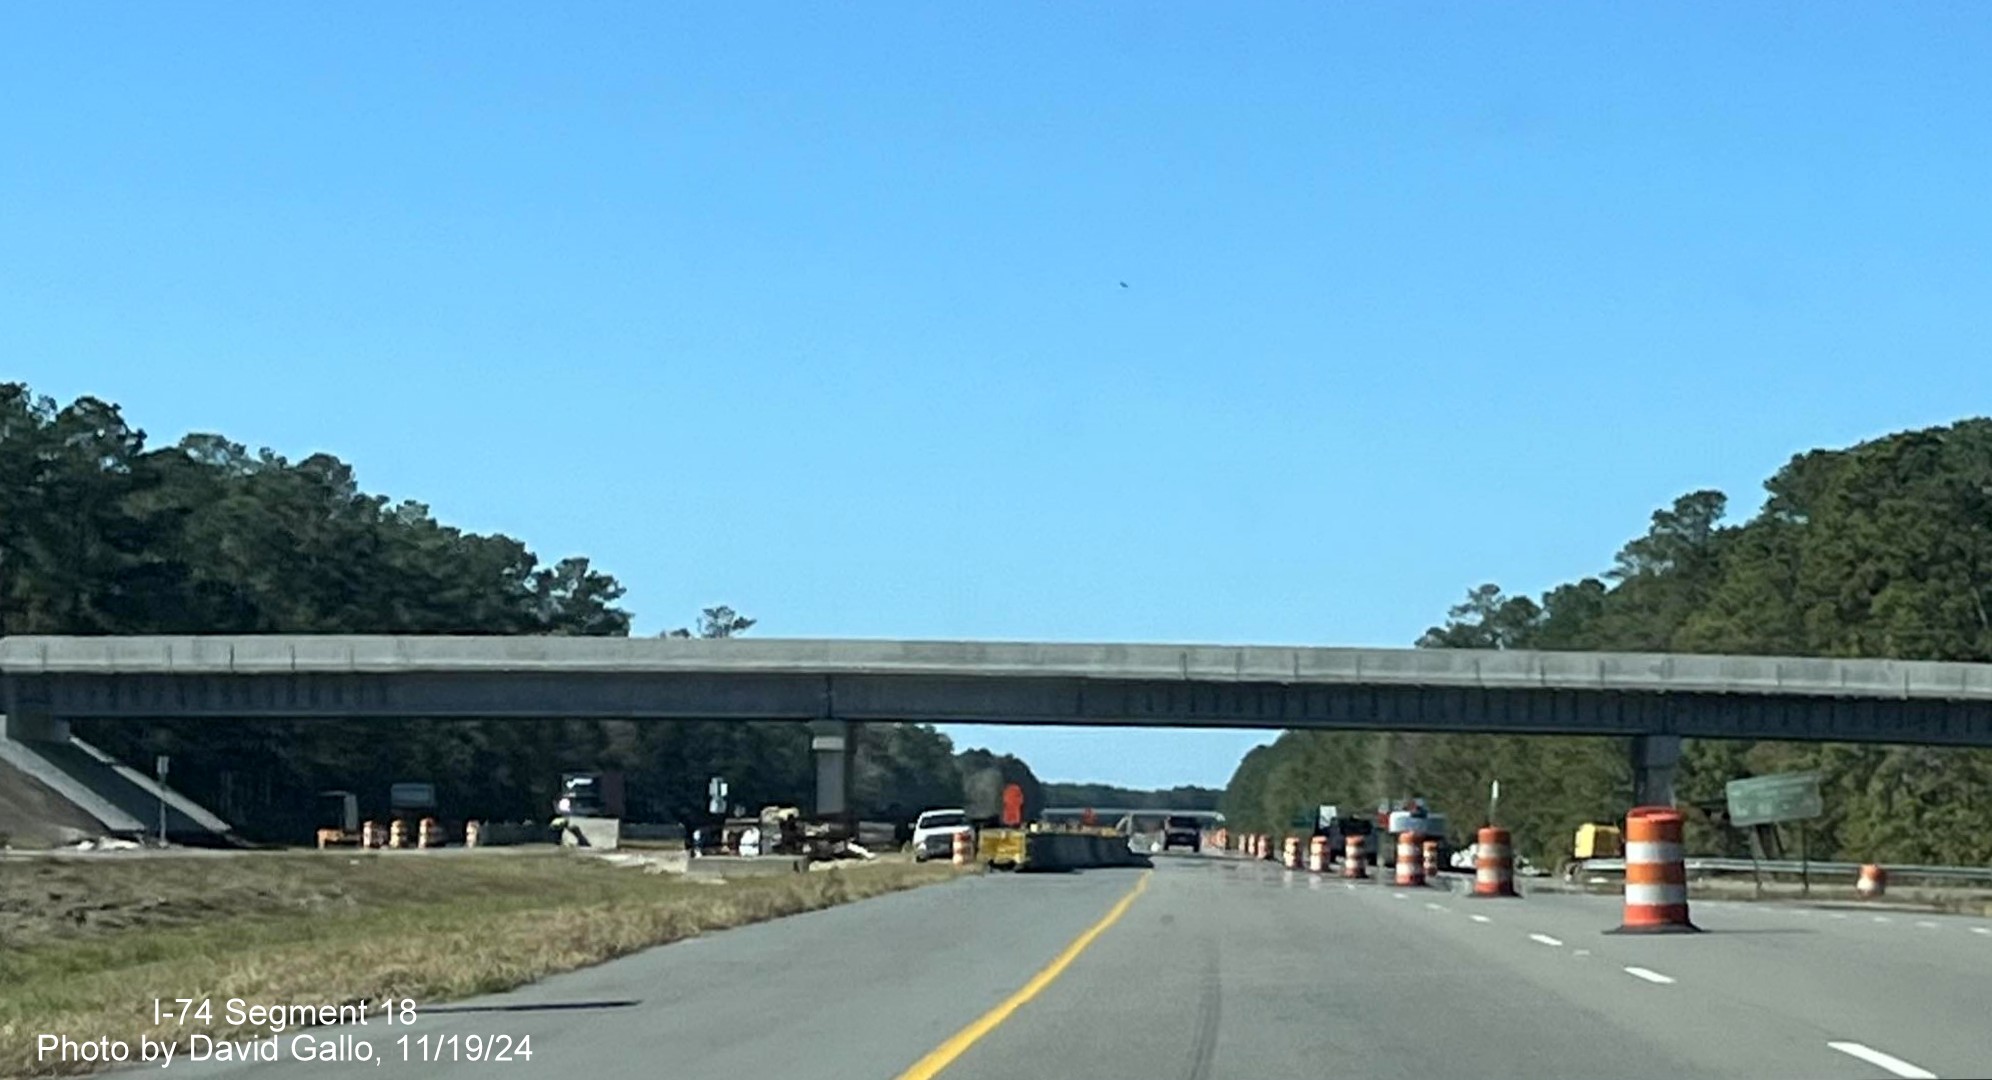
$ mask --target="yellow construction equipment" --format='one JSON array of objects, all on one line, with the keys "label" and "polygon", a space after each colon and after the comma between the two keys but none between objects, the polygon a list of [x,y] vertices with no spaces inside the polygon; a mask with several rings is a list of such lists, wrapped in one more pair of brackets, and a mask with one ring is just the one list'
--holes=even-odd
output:
[{"label": "yellow construction equipment", "polygon": [[1624,851],[1622,831],[1617,825],[1586,823],[1576,829],[1571,858],[1565,860],[1559,870],[1559,876],[1568,883],[1576,881],[1587,860],[1621,858]]},{"label": "yellow construction equipment", "polygon": [[978,850],[982,861],[994,869],[1005,870],[1015,870],[1023,868],[1026,858],[1025,831],[1015,828],[990,828],[980,830],[978,834]]},{"label": "yellow construction equipment", "polygon": [[1617,858],[1623,855],[1623,832],[1615,825],[1587,823],[1580,826],[1576,831],[1573,855],[1578,860],[1597,858]]}]

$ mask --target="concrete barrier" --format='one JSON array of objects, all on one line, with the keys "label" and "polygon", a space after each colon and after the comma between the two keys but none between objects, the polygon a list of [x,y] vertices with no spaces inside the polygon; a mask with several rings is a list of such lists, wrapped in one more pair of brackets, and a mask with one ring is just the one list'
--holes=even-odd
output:
[{"label": "concrete barrier", "polygon": [[619,847],[621,832],[621,820],[617,818],[570,816],[565,819],[559,836],[562,847],[582,847],[599,850],[615,850]]},{"label": "concrete barrier", "polygon": [[1052,871],[1125,866],[1153,866],[1151,858],[1133,851],[1128,845],[1127,838],[1115,832],[1043,832],[1026,833],[1023,870]]},{"label": "concrete barrier", "polygon": [[534,822],[482,822],[477,846],[481,847],[518,845],[555,842],[558,838],[557,831],[547,824]]}]

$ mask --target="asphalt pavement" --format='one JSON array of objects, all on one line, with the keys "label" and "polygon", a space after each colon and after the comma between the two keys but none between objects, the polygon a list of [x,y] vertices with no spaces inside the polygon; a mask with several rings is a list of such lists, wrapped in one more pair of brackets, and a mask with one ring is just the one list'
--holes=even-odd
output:
[{"label": "asphalt pavement", "polygon": [[[1619,936],[1616,898],[1545,893],[1514,899],[1473,899],[1453,890],[1343,881],[1224,857],[1159,857],[1155,869],[978,877],[702,937],[473,1002],[420,1006],[414,1028],[320,1029],[312,1038],[360,1034],[383,1063],[172,1064],[173,1076],[249,1078],[367,1076],[902,1080],[1058,1077],[1073,1080],[1268,1080],[1285,1077],[1663,1080],[1992,1076],[1992,920],[1908,912],[1732,902],[1694,904],[1700,935]],[[531,1037],[529,1062],[423,1061],[420,1042],[400,1049],[404,1033],[462,1058],[470,1035]]]}]

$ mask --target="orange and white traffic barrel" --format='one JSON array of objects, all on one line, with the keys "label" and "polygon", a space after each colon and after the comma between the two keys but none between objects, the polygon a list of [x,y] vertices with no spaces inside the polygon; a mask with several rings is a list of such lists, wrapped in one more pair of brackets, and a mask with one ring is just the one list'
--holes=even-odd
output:
[{"label": "orange and white traffic barrel", "polygon": [[972,832],[965,830],[954,833],[952,843],[952,865],[965,867],[971,864],[974,858],[974,838]]},{"label": "orange and white traffic barrel", "polygon": [[1327,837],[1317,835],[1310,838],[1309,844],[1307,869],[1311,872],[1322,873],[1327,870],[1329,860],[1327,852]]},{"label": "orange and white traffic barrel", "polygon": [[1484,826],[1478,832],[1476,846],[1476,872],[1472,895],[1478,897],[1517,897],[1513,877],[1513,860],[1510,833],[1504,829]]},{"label": "orange and white traffic barrel", "polygon": [[1400,886],[1422,886],[1426,884],[1422,851],[1422,835],[1416,832],[1407,831],[1398,835],[1395,862],[1395,883]]},{"label": "orange and white traffic barrel", "polygon": [[481,841],[482,825],[473,819],[465,824],[465,848],[477,848]]},{"label": "orange and white traffic barrel", "polygon": [[406,847],[408,839],[406,821],[401,819],[396,819],[391,822],[389,833],[389,848],[398,849]]},{"label": "orange and white traffic barrel", "polygon": [[437,822],[434,818],[424,817],[419,823],[417,837],[417,847],[424,849],[440,846],[440,835]]},{"label": "orange and white traffic barrel", "polygon": [[1865,864],[1860,867],[1856,887],[1857,895],[1864,899],[1870,899],[1882,896],[1886,892],[1887,876],[1885,870],[1877,864]]},{"label": "orange and white traffic barrel", "polygon": [[1343,870],[1343,877],[1353,879],[1362,879],[1367,877],[1367,864],[1364,839],[1357,835],[1348,835],[1343,838],[1345,848]]},{"label": "orange and white traffic barrel", "polygon": [[1614,933],[1671,933],[1699,931],[1690,921],[1682,840],[1683,816],[1671,807],[1636,807],[1627,814],[1625,837],[1625,874],[1623,923]]},{"label": "orange and white traffic barrel", "polygon": [[1441,872],[1440,861],[1440,842],[1436,839],[1427,838],[1421,841],[1423,867],[1425,875],[1428,880],[1437,879]]},{"label": "orange and white traffic barrel", "polygon": [[1299,837],[1289,836],[1283,839],[1282,848],[1282,865],[1289,869],[1300,869],[1301,863]]},{"label": "orange and white traffic barrel", "polygon": [[362,827],[361,846],[366,849],[372,849],[381,846],[378,825],[372,821],[366,821]]}]

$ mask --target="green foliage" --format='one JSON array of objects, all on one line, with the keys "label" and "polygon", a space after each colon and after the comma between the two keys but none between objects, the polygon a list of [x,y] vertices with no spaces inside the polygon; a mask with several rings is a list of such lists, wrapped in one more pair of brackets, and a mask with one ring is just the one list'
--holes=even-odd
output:
[{"label": "green foliage", "polygon": [[[1655,651],[1992,661],[1992,420],[1972,419],[1947,427],[1898,434],[1843,450],[1815,450],[1795,457],[1765,484],[1768,498],[1759,515],[1740,525],[1724,525],[1727,500],[1719,491],[1693,491],[1653,515],[1648,532],[1624,545],[1607,574],[1550,589],[1539,600],[1507,595],[1495,584],[1477,586],[1417,643],[1422,647]],[[1238,828],[1277,832],[1296,812],[1320,802],[1367,804],[1417,793],[1449,813],[1458,836],[1486,814],[1487,780],[1502,780],[1501,816],[1522,852],[1544,862],[1565,856],[1576,824],[1617,819],[1630,805],[1628,749],[1622,739],[1298,732],[1247,755],[1226,791],[1224,809]],[[1676,784],[1683,805],[1721,805],[1725,782],[1742,776],[1815,769],[1822,773],[1827,815],[1809,825],[1812,852],[1820,857],[1979,864],[1992,862],[1992,752],[1928,747],[1701,740],[1688,742]],[[1698,850],[1744,852],[1742,836],[1691,814],[1689,840]]]},{"label": "green foliage", "polygon": [[974,748],[956,755],[956,764],[961,780],[962,804],[972,818],[993,820],[1000,816],[1002,789],[1013,782],[1021,788],[1024,799],[1024,817],[1026,821],[1035,820],[1047,804],[1044,797],[1043,786],[1027,764],[1013,755],[998,755],[986,749]]},{"label": "green foliage", "polygon": [[[619,582],[576,556],[547,565],[516,538],[467,533],[438,522],[425,505],[364,493],[348,465],[323,453],[295,462],[205,434],[154,450],[113,404],[87,397],[63,407],[19,384],[0,384],[0,634],[305,633],[627,635],[631,621]],[[647,820],[694,821],[704,814],[707,779],[722,774],[742,803],[810,805],[814,783],[807,734],[800,725],[687,722],[438,720],[418,724],[337,721],[79,724],[79,733],[128,761],[173,754],[175,783],[253,836],[294,841],[308,835],[321,789],[352,790],[368,815],[384,813],[389,784],[404,780],[435,782],[447,816],[534,820],[549,814],[562,770],[622,769],[633,814]],[[865,731],[856,798],[860,814],[902,816],[907,806],[958,802],[961,784],[948,741],[929,727],[873,726]],[[756,624],[728,606],[702,611],[697,635],[730,639]]]}]

